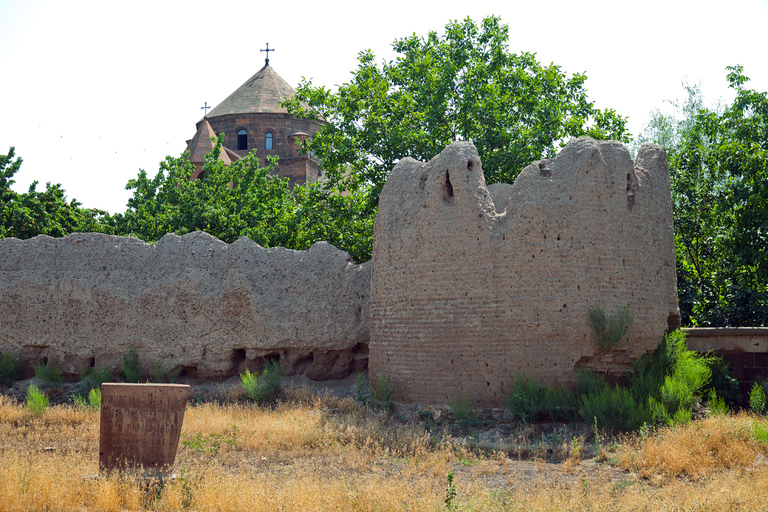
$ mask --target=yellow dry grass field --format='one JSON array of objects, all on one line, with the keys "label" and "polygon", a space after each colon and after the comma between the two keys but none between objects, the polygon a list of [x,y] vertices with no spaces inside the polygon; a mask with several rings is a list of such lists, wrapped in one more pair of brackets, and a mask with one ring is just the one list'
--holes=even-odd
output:
[{"label": "yellow dry grass field", "polygon": [[[564,440],[560,449],[546,451],[481,449],[473,445],[471,432],[462,439],[452,438],[447,429],[426,428],[423,423],[371,411],[352,402],[300,391],[286,394],[283,402],[264,408],[242,403],[189,405],[172,480],[166,480],[162,487],[125,475],[94,477],[98,473],[99,411],[57,405],[38,415],[0,395],[0,511],[122,511],[126,510],[255,511],[375,511],[506,510],[515,511],[606,510],[768,510],[768,420],[747,414],[714,417],[672,429],[661,429],[645,436],[602,437],[597,462],[594,456],[595,440],[581,437]],[[520,429],[513,434],[523,446]]]}]

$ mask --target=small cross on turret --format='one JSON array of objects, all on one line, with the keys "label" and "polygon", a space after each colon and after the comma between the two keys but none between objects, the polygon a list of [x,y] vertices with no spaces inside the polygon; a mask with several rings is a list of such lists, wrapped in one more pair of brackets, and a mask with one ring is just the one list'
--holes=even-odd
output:
[{"label": "small cross on turret", "polygon": [[204,117],[207,117],[207,110],[213,108],[207,105],[207,102],[205,102],[204,106],[199,108],[204,109]]},{"label": "small cross on turret", "polygon": [[269,65],[269,53],[270,51],[274,53],[275,49],[269,49],[269,43],[266,43],[267,48],[265,49],[261,49],[260,52],[267,52],[267,55],[265,61],[265,65]]}]

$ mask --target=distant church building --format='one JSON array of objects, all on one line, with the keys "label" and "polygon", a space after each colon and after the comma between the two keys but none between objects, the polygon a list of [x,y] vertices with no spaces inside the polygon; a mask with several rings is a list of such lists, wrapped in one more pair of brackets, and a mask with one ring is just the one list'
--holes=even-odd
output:
[{"label": "distant church building", "polygon": [[317,179],[320,173],[319,162],[312,156],[300,152],[301,142],[314,135],[321,126],[321,122],[301,119],[288,113],[280,104],[286,98],[291,97],[297,92],[271,68],[268,57],[262,68],[196,124],[198,133],[188,142],[189,158],[196,167],[191,179],[205,178],[202,169],[205,155],[213,148],[212,138],[221,133],[225,133],[220,159],[228,165],[256,149],[261,165],[267,165],[266,157],[270,155],[279,156],[277,173],[281,178],[288,177],[292,186]]}]

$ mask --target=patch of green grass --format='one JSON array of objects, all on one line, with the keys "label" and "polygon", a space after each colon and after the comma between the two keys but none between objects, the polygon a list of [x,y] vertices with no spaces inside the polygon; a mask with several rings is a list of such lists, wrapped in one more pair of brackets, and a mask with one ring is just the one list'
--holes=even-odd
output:
[{"label": "patch of green grass", "polygon": [[768,444],[768,427],[761,423],[755,422],[754,424],[753,437],[756,441],[764,444]]},{"label": "patch of green grass", "polygon": [[217,433],[213,434],[205,435],[198,433],[194,436],[188,439],[184,439],[185,434],[181,433],[183,449],[204,454],[210,454],[215,455],[219,453],[223,445],[236,446],[238,439],[238,428],[234,423],[226,434]]}]

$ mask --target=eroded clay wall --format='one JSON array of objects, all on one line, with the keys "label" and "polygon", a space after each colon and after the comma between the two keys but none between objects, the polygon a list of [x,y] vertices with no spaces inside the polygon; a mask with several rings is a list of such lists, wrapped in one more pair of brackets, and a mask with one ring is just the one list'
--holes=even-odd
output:
[{"label": "eroded clay wall", "polygon": [[45,360],[63,367],[64,371],[74,375],[91,365],[118,369],[122,356],[134,346],[147,373],[155,361],[167,368],[183,367],[186,375],[202,378],[221,378],[261,366],[264,357],[279,358],[288,373],[300,373],[317,380],[343,377],[365,368],[367,358],[370,272],[369,264],[355,265],[347,254],[322,241],[306,252],[280,248],[264,249],[245,237],[230,245],[199,231],[182,237],[168,234],[153,246],[134,238],[78,233],[62,238],[39,236],[31,240],[0,239],[0,352],[10,350],[25,358],[28,374],[33,364]]},{"label": "eroded clay wall", "polygon": [[[382,192],[375,227],[372,276],[370,374],[390,374],[399,401],[435,404],[466,396],[475,405],[501,404],[517,372],[536,376],[546,383],[571,384],[578,366],[618,375],[630,369],[630,361],[656,347],[666,329],[679,323],[670,185],[665,151],[659,146],[643,146],[634,164],[624,145],[585,138],[573,141],[553,159],[533,163],[524,169],[514,184],[486,186],[477,151],[471,143],[456,142],[426,164],[407,158],[396,165]],[[599,354],[588,328],[587,310],[598,303],[610,316],[625,305],[635,317],[624,348]]]}]

